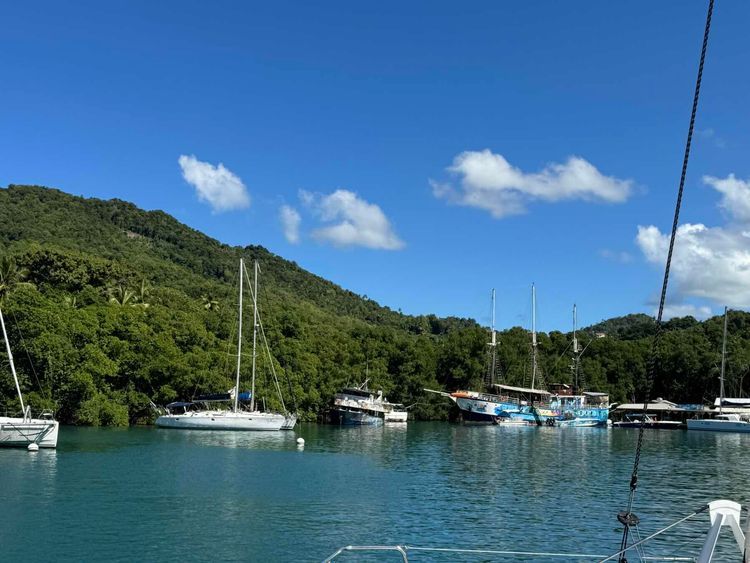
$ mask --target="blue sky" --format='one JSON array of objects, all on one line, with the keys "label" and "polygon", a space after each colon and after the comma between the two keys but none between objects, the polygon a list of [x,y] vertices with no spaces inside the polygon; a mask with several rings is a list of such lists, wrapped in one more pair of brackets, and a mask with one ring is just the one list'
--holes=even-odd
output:
[{"label": "blue sky", "polygon": [[[490,288],[497,288],[499,327],[530,324],[530,284],[537,283],[539,330],[569,329],[573,302],[578,304],[581,325],[634,312],[653,313],[661,276],[664,235],[671,222],[706,8],[705,2],[530,2],[229,3],[230,2],[7,2],[0,10],[4,30],[0,40],[0,184],[31,183],[56,187],[79,196],[127,199],[146,209],[161,209],[215,238],[231,244],[259,244],[344,287],[407,313],[470,316],[488,324]],[[725,303],[740,309],[750,306],[750,150],[748,2],[728,2],[717,5],[686,192],[670,308],[670,313],[719,314]],[[279,218],[285,205],[287,219],[299,218],[296,233]]]}]

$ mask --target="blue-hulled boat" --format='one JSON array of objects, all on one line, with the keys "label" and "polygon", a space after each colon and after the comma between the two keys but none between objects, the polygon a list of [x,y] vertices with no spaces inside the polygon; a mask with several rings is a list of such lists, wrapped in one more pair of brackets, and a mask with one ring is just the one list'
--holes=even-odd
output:
[{"label": "blue-hulled boat", "polygon": [[408,414],[403,405],[389,402],[383,396],[382,391],[375,392],[367,388],[367,381],[358,388],[344,388],[334,396],[333,405],[330,411],[331,423],[343,425],[360,425],[379,426],[386,422],[391,423],[406,423]]}]

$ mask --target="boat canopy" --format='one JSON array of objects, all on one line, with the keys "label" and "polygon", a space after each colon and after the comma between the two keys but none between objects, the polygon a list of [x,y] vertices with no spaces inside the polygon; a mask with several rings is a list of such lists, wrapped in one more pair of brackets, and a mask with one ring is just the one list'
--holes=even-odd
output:
[{"label": "boat canopy", "polygon": [[[212,394],[205,394],[194,398],[194,402],[201,402],[205,403],[210,402],[222,402],[229,401],[233,399],[233,393],[214,393]],[[238,398],[241,401],[250,401],[251,397],[251,393],[249,391],[241,392]]]},{"label": "boat canopy", "polygon": [[[681,407],[681,406],[666,400],[657,400],[648,403],[648,412],[662,412],[666,411],[681,412],[688,410]],[[620,412],[627,411],[643,411],[644,405],[643,403],[625,403],[617,406],[615,410]]]},{"label": "boat canopy", "polygon": [[194,398],[194,401],[199,402],[209,402],[228,401],[232,398],[230,393],[214,393],[212,394],[205,394]]},{"label": "boat canopy", "polygon": [[717,407],[721,405],[730,406],[734,406],[739,407],[741,406],[750,407],[750,398],[732,398],[724,397],[723,400],[716,398],[714,402],[714,406]]},{"label": "boat canopy", "polygon": [[501,384],[496,384],[493,386],[499,389],[505,391],[527,394],[533,394],[543,396],[548,396],[552,394],[545,390],[527,388],[517,387]]}]

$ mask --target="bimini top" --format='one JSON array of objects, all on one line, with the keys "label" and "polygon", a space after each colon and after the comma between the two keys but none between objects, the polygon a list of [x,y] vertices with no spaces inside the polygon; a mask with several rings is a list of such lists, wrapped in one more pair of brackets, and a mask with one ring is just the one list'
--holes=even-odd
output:
[{"label": "bimini top", "polygon": [[205,402],[224,401],[228,401],[232,398],[230,393],[214,393],[208,394],[200,395],[194,398],[194,402]]},{"label": "bimini top", "polygon": [[495,387],[501,390],[519,393],[530,394],[534,394],[544,396],[552,395],[549,391],[538,389],[525,388],[506,385],[500,384],[494,384],[494,388]]},{"label": "bimini top", "polygon": [[[194,398],[194,402],[200,402],[204,403],[213,402],[220,402],[231,401],[233,397],[232,393],[214,393],[210,394],[206,394],[198,396]],[[238,396],[239,401],[250,401],[251,395],[252,394],[248,391],[240,393],[239,398]]]}]

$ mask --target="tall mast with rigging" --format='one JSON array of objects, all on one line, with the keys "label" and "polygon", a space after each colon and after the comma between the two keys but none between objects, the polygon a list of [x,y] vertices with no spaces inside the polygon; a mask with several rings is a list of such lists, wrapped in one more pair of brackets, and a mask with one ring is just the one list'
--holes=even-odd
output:
[{"label": "tall mast with rigging", "polygon": [[252,373],[251,386],[251,411],[255,411],[255,385],[256,363],[256,344],[258,324],[258,308],[257,304],[258,290],[258,263],[256,259],[254,262],[254,286],[252,298],[253,298],[253,310],[254,314],[253,333]]},{"label": "tall mast with rigging", "polygon": [[239,316],[238,339],[237,364],[236,373],[236,380],[234,398],[233,411],[238,412],[238,403],[240,391],[239,385],[240,381],[241,352],[242,340],[242,327],[243,305],[243,286],[244,266],[244,262],[243,258],[240,258],[240,269],[239,273],[240,277],[239,292]]},{"label": "tall mast with rigging", "polygon": [[537,370],[537,345],[536,322],[536,299],[535,284],[532,283],[532,372],[531,389],[535,389],[536,376]]},{"label": "tall mast with rigging", "polygon": [[725,306],[724,318],[722,352],[722,358],[720,378],[720,388],[719,411],[721,415],[723,411],[723,404],[725,391],[724,390],[724,386],[726,355],[727,326],[728,320],[728,308]]},{"label": "tall mast with rigging", "polygon": [[495,290],[493,287],[491,294],[492,298],[491,325],[491,339],[488,344],[490,347],[490,356],[489,369],[486,382],[488,387],[493,385],[496,371],[496,348],[497,342],[496,342],[495,319]]},{"label": "tall mast with rigging", "polygon": [[577,307],[574,303],[573,310],[573,320],[574,324],[572,348],[573,355],[574,389],[574,393],[578,393],[578,383],[579,363],[580,359],[578,342],[577,337]]}]

